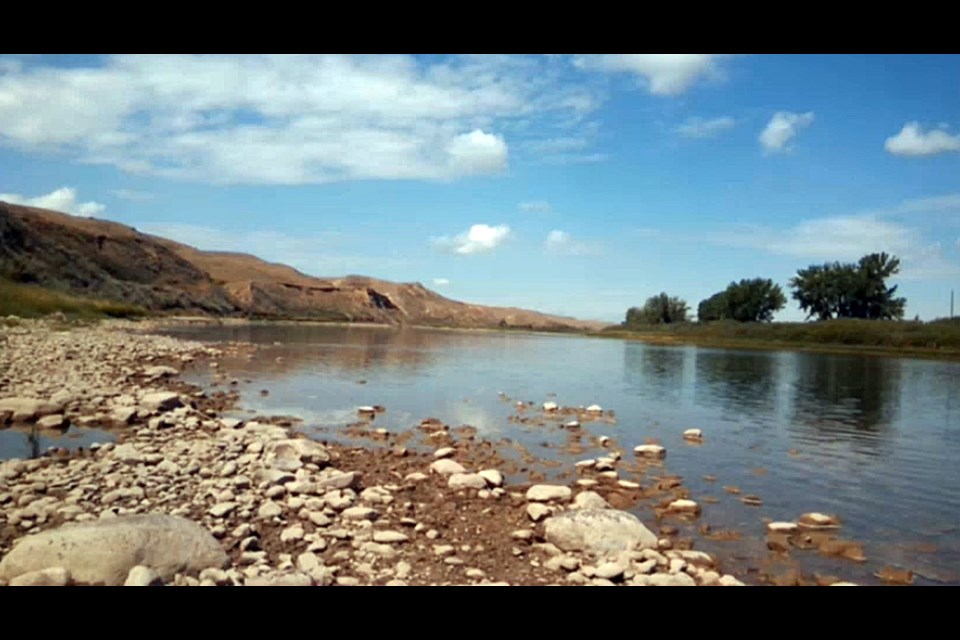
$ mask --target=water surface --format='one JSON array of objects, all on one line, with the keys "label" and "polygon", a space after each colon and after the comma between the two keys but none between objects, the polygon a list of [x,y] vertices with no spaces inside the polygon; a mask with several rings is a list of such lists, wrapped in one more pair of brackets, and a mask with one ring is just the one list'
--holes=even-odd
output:
[{"label": "water surface", "polygon": [[[652,346],[634,342],[556,335],[328,326],[245,326],[241,327],[184,327],[171,333],[193,339],[250,341],[264,346],[254,360],[223,361],[224,369],[250,384],[241,384],[243,407],[258,412],[301,416],[307,434],[326,434],[356,420],[356,406],[378,404],[388,408],[374,423],[391,430],[408,429],[430,415],[453,426],[470,424],[488,439],[510,438],[543,455],[558,456],[565,436],[562,429],[518,425],[508,420],[514,408],[497,395],[502,391],[513,399],[577,406],[597,403],[616,412],[617,425],[585,424],[593,435],[612,435],[626,451],[652,437],[668,447],[667,470],[683,476],[694,497],[704,504],[700,523],[742,532],[742,540],[696,544],[752,571],[770,559],[763,540],[763,519],[791,520],[810,510],[838,514],[843,520],[842,538],[863,543],[867,563],[820,557],[815,550],[791,554],[803,569],[863,583],[876,583],[871,574],[886,565],[908,568],[918,574],[916,584],[960,584],[960,367],[956,363],[879,357]],[[729,484],[762,498],[762,507],[749,507],[721,487]],[[706,441],[698,447],[683,443],[680,433],[691,426],[703,429]],[[711,495],[717,504],[702,502]]]}]

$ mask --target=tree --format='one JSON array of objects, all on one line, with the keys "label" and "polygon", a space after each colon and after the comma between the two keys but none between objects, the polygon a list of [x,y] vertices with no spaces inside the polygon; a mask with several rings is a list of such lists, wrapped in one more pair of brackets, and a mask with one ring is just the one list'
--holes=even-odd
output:
[{"label": "tree", "polygon": [[688,306],[686,302],[676,297],[669,297],[665,292],[648,299],[642,308],[632,307],[627,311],[625,325],[652,324],[683,322],[687,320]]},{"label": "tree", "polygon": [[749,280],[743,279],[739,283],[733,282],[724,290],[701,302],[698,308],[698,319],[702,322],[724,319],[730,319],[742,322],[772,321],[773,313],[783,308],[786,303],[786,298],[780,286],[769,279],[754,278]]},{"label": "tree", "polygon": [[875,253],[863,257],[856,263],[842,264],[838,262],[815,265],[799,270],[789,284],[794,290],[791,296],[799,302],[801,310],[806,311],[808,316],[823,320],[834,318],[899,319],[903,317],[906,299],[894,297],[898,286],[887,287],[885,280],[899,272],[900,259],[883,253]]}]

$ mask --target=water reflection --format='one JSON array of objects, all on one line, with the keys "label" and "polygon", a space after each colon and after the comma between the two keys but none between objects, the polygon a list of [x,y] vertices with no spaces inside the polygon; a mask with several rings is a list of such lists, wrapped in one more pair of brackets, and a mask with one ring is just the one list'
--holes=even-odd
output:
[{"label": "water reflection", "polygon": [[774,411],[777,404],[780,373],[778,354],[759,352],[748,352],[709,350],[697,350],[695,362],[696,379],[694,396],[699,404],[719,404],[726,414],[737,416],[764,414]]},{"label": "water reflection", "polygon": [[827,435],[847,434],[852,430],[877,434],[885,433],[899,416],[901,361],[882,358],[854,358],[808,354],[799,354],[796,358],[792,422],[813,428]]}]

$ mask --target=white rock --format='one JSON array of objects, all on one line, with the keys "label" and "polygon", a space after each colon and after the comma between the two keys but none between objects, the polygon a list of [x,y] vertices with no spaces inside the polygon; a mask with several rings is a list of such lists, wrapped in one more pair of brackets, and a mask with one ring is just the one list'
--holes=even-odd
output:
[{"label": "white rock", "polygon": [[623,511],[608,509],[583,509],[556,514],[544,522],[544,534],[547,541],[564,551],[586,551],[594,553],[614,553],[642,548],[656,548],[657,537],[633,515]]},{"label": "white rock", "polygon": [[543,403],[543,410],[549,412],[555,411],[559,408],[556,402],[549,401]]},{"label": "white rock", "polygon": [[453,460],[447,459],[441,459],[434,462],[430,465],[430,470],[434,473],[442,475],[449,475],[466,473],[466,469],[460,464]]},{"label": "white rock", "polygon": [[456,473],[449,476],[448,483],[448,487],[455,490],[466,489],[485,489],[487,485],[485,478],[479,474]]},{"label": "white rock", "polygon": [[498,487],[502,486],[504,482],[504,478],[501,472],[495,469],[485,469],[478,472],[478,475],[484,478],[491,487]]},{"label": "white rock", "polygon": [[830,529],[839,527],[839,520],[834,516],[816,512],[810,512],[802,515],[798,521],[800,527],[815,529]]},{"label": "white rock", "polygon": [[361,506],[346,508],[341,514],[344,519],[351,520],[375,520],[379,514],[375,509]]},{"label": "white rock", "polygon": [[125,581],[123,586],[154,586],[161,584],[160,576],[152,569],[145,566],[139,565],[131,568]]},{"label": "white rock", "polygon": [[767,528],[770,532],[777,533],[790,534],[795,533],[799,528],[799,524],[792,522],[772,522],[767,524]]},{"label": "white rock", "polygon": [[528,516],[532,521],[537,522],[553,512],[552,508],[542,504],[537,503],[527,504],[526,511]]},{"label": "white rock", "polygon": [[268,500],[261,504],[258,510],[258,517],[262,519],[268,519],[280,516],[283,512],[283,508],[277,503],[271,500]]},{"label": "white rock", "polygon": [[208,510],[208,513],[213,516],[219,518],[226,516],[238,506],[238,503],[234,502],[222,502],[216,504]]},{"label": "white rock", "polygon": [[685,499],[677,499],[668,504],[668,511],[674,512],[693,513],[698,513],[700,510],[700,505],[693,500]]},{"label": "white rock", "polygon": [[696,441],[702,440],[703,434],[701,429],[695,428],[684,430],[683,434],[683,438],[687,440],[691,440]]},{"label": "white rock", "polygon": [[54,567],[46,569],[25,573],[14,578],[9,581],[9,586],[65,586],[69,585],[71,578],[69,571],[61,567]]},{"label": "white rock", "polygon": [[719,583],[722,586],[744,586],[746,585],[734,577],[730,575],[725,575],[720,578]]},{"label": "white rock", "polygon": [[556,485],[538,484],[529,488],[526,494],[526,499],[529,501],[539,502],[560,501],[565,501],[571,499],[572,491],[569,486]]},{"label": "white rock", "polygon": [[443,447],[434,451],[434,458],[439,459],[447,458],[453,456],[456,452],[455,448],[451,447]]},{"label": "white rock", "polygon": [[410,537],[400,532],[388,530],[384,530],[382,531],[374,531],[373,538],[374,542],[391,544],[396,543],[403,543],[409,540]]},{"label": "white rock", "polygon": [[168,411],[183,405],[178,394],[173,392],[158,392],[147,394],[142,397],[139,404],[144,408],[151,411]]},{"label": "white rock", "polygon": [[611,508],[608,502],[601,496],[597,493],[592,491],[582,491],[575,496],[571,509],[607,509]]},{"label": "white rock", "polygon": [[595,572],[595,576],[599,578],[613,581],[623,576],[625,570],[624,566],[619,563],[611,562],[606,562],[596,567]]},{"label": "white rock", "polygon": [[662,458],[666,456],[666,449],[660,445],[648,444],[640,445],[634,448],[634,453],[643,457]]},{"label": "white rock", "polygon": [[54,414],[45,416],[36,421],[37,426],[43,429],[58,429],[64,427],[67,423],[64,416],[61,414]]},{"label": "white rock", "polygon": [[586,408],[586,411],[591,412],[595,412],[597,413],[602,412],[602,408],[600,405],[596,404],[592,404]]}]

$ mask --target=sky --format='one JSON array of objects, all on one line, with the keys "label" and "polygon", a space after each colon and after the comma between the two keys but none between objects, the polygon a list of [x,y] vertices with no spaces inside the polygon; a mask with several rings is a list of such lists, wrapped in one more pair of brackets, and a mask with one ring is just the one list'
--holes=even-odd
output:
[{"label": "sky", "polygon": [[[0,199],[110,220],[206,249],[247,252],[323,278],[353,274],[420,283],[452,299],[615,322],[661,290],[686,300],[692,307],[739,278],[768,277],[785,287],[799,268],[829,261],[853,261],[883,250],[900,258],[899,293],[907,298],[906,315],[926,320],[950,315],[950,289],[960,289],[960,55],[760,55],[654,54],[438,55],[161,55],[0,55]],[[804,320],[793,299],[775,320]]]}]

